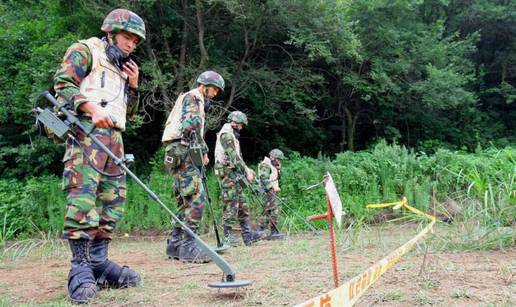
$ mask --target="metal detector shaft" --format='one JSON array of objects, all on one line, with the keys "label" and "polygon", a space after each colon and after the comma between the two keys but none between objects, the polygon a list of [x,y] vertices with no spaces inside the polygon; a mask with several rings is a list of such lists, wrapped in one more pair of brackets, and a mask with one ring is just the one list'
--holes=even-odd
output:
[{"label": "metal detector shaft", "polygon": [[[262,206],[263,207],[264,207],[263,194],[264,196],[265,192],[263,189],[259,188],[259,183],[258,179],[254,179],[258,182],[258,186],[254,187],[253,187],[251,182],[249,182],[246,178],[242,178],[243,181],[255,197],[259,201]],[[276,195],[275,194],[275,199],[279,201],[282,205],[283,206],[287,207],[297,218],[301,220],[314,231],[317,231],[317,229],[303,218],[296,213],[293,209],[286,205],[286,203],[280,198]],[[259,192],[262,195],[258,195]]]},{"label": "metal detector shaft", "polygon": [[224,273],[225,281],[229,282],[236,281],[235,272],[228,263],[219,255],[214,251],[202,240],[168,208],[150,188],[149,188],[127,167],[122,159],[118,157],[93,135],[89,135],[92,133],[79,121],[79,119],[61,104],[47,91],[42,94],[43,95],[62,112],[67,116],[68,121],[81,129],[97,145],[107,154],[112,158],[115,164],[119,166],[143,188],[149,196],[165,209],[171,216],[188,234],[192,236],[201,249],[209,256]]},{"label": "metal detector shaft", "polygon": [[212,207],[211,196],[210,198],[209,192],[208,185],[207,187],[206,173],[204,165],[203,165],[201,169],[201,175],[203,183],[204,184],[207,198],[207,202],[210,212],[211,218],[212,216],[212,221],[214,229],[217,242],[217,247],[222,247],[223,245],[220,239],[220,238],[217,225],[215,216],[214,215],[214,211]]}]

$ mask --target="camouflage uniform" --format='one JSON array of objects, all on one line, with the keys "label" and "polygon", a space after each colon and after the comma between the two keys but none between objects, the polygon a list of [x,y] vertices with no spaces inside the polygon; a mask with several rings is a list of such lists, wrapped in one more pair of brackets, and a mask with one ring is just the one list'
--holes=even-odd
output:
[{"label": "camouflage uniform", "polygon": [[[114,229],[124,213],[124,204],[126,197],[126,177],[119,166],[84,133],[77,131],[74,139],[67,138],[64,158],[63,187],[67,193],[67,205],[64,224],[63,238],[68,239],[72,253],[71,268],[68,277],[68,291],[70,299],[76,303],[87,303],[96,296],[97,286],[127,287],[137,285],[141,280],[140,275],[126,266],[121,266],[108,259],[108,246]],[[74,43],[66,52],[63,61],[54,78],[54,88],[58,96],[58,100],[67,100],[80,119],[81,123],[91,131],[90,135],[95,137],[118,157],[122,157],[124,153],[122,133],[125,129],[126,116],[134,113],[138,105],[138,94],[136,90],[129,87],[129,77],[114,59],[109,57],[107,50],[118,50],[120,56],[116,59],[124,59],[119,47],[105,39],[93,38]],[[123,9],[115,9],[107,15],[101,29],[113,38],[121,29],[135,35],[141,40],[145,39],[145,26],[143,20],[133,12]],[[111,117],[114,128],[96,128],[91,120],[91,115],[82,111],[79,106],[87,102],[105,108],[104,112]]]},{"label": "camouflage uniform", "polygon": [[251,229],[249,221],[248,206],[246,202],[242,185],[238,182],[239,177],[246,177],[249,170],[242,158],[240,150],[240,145],[234,131],[231,122],[234,122],[238,124],[247,125],[247,117],[241,111],[235,111],[229,114],[228,119],[230,123],[226,123],[217,135],[217,141],[215,151],[215,171],[217,175],[221,189],[221,199],[224,207],[222,216],[224,228],[224,233],[226,242],[234,246],[241,242],[234,236],[233,231],[238,220],[241,227],[241,233],[243,241],[246,245],[250,245],[263,237],[263,232],[255,231]]},{"label": "camouflage uniform", "polygon": [[201,153],[205,154],[208,152],[208,148],[202,136],[205,119],[205,115],[203,111],[204,105],[203,98],[198,89],[194,89],[184,96],[181,117],[181,132],[184,137],[183,140],[178,139],[171,141],[167,147],[167,152],[171,151],[180,157],[180,165],[172,170],[172,174],[174,178],[174,185],[173,190],[176,196],[178,203],[178,215],[183,217],[190,228],[197,229],[199,223],[202,217],[206,201],[206,192],[202,182],[200,171],[194,164],[188,152],[188,145],[191,141],[191,137],[196,136],[196,142],[202,144],[203,149]]},{"label": "camouflage uniform", "polygon": [[[204,140],[205,112],[205,98],[200,89],[205,88],[200,86],[178,97],[167,120],[161,141],[166,145],[165,169],[171,173],[174,178],[173,190],[178,204],[177,208],[178,216],[193,232],[197,232],[199,223],[202,217],[206,201],[206,191],[202,180],[200,166],[195,164],[190,153],[192,146],[201,146],[202,157],[208,153],[208,148]],[[168,240],[166,252],[169,257],[187,262],[196,262],[203,263],[211,260],[194,241],[192,236],[186,233],[184,238],[180,223],[176,223]],[[202,85],[216,87],[220,90],[224,90],[224,80],[217,72],[207,71],[198,76],[197,83]]]},{"label": "camouflage uniform", "polygon": [[277,197],[276,193],[273,188],[273,183],[270,179],[272,171],[270,163],[265,163],[263,162],[259,164],[259,177],[261,185],[265,192],[264,198],[265,204],[263,214],[260,220],[260,227],[265,229],[270,225],[277,225],[277,221],[279,212]]},{"label": "camouflage uniform", "polygon": [[220,135],[220,143],[224,151],[229,158],[228,162],[224,164],[219,164],[215,165],[221,189],[221,198],[224,208],[222,217],[224,225],[234,227],[237,223],[237,221],[242,221],[249,217],[248,206],[244,194],[243,188],[237,181],[238,177],[245,176],[247,167],[239,154],[239,149],[237,149],[232,132],[225,132]]},{"label": "camouflage uniform", "polygon": [[[66,239],[75,239],[82,238],[91,240],[96,237],[111,238],[113,229],[122,216],[124,211],[123,207],[126,196],[126,180],[125,173],[115,178],[101,175],[89,165],[88,160],[99,169],[108,172],[120,172],[120,170],[107,155],[93,145],[90,139],[79,133],[78,140],[85,152],[74,142],[69,138],[66,143],[66,150],[63,160],[65,167],[63,175],[63,185],[68,194],[63,236]],[[87,101],[86,97],[81,93],[79,88],[82,81],[90,73],[92,62],[92,56],[88,47],[83,43],[75,43],[66,52],[61,67],[57,72],[54,78],[54,88],[59,96],[68,100],[85,125],[91,127],[91,119],[82,116],[78,108],[83,103]],[[120,129],[110,128],[95,128],[92,133],[96,136],[111,150],[119,157],[124,153],[122,137]],[[136,111],[138,104],[138,96],[135,90],[129,88],[126,93],[126,98],[128,106],[128,114],[132,114]]]},{"label": "camouflage uniform", "polygon": [[259,180],[262,188],[265,192],[264,198],[265,202],[262,216],[260,220],[260,229],[264,230],[270,227],[271,233],[268,239],[281,239],[283,235],[279,233],[278,226],[279,205],[276,191],[279,191],[279,181],[281,174],[281,161],[284,157],[283,153],[277,149],[275,149],[270,152],[269,157],[265,157],[263,161],[259,165]]}]

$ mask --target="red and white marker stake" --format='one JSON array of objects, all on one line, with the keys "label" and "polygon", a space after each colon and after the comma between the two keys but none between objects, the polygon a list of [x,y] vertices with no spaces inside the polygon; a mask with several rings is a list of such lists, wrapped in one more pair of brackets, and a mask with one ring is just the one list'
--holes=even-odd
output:
[{"label": "red and white marker stake", "polygon": [[324,183],[326,194],[327,212],[323,214],[315,215],[311,216],[306,219],[311,220],[315,220],[326,219],[329,225],[330,245],[331,250],[332,266],[335,288],[339,287],[339,276],[337,264],[336,253],[336,249],[335,232],[333,224],[333,219],[338,223],[336,225],[340,227],[343,213],[342,208],[342,204],[339,195],[337,191],[333,180],[330,174],[326,173],[324,177]]}]

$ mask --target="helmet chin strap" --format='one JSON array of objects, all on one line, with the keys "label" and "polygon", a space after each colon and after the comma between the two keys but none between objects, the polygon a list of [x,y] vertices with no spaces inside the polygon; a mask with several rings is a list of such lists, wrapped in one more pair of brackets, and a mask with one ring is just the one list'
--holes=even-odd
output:
[{"label": "helmet chin strap", "polygon": [[109,35],[110,40],[107,41],[113,46],[117,48],[123,56],[123,58],[126,58],[130,55],[123,52],[123,51],[119,46],[118,48],[118,43],[115,35],[111,32],[107,34]]}]

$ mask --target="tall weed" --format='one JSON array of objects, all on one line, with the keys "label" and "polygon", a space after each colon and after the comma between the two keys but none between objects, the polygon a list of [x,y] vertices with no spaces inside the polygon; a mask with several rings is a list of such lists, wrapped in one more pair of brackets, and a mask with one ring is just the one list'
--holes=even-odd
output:
[{"label": "tall weed", "polygon": [[[331,172],[347,215],[346,222],[360,225],[364,222],[381,221],[382,210],[366,210],[366,204],[398,200],[403,195],[407,197],[410,204],[424,211],[430,211],[432,186],[436,189],[438,202],[445,204],[452,199],[459,209],[445,214],[465,222],[472,220],[484,226],[495,227],[512,226],[516,215],[516,148],[488,149],[474,153],[457,152],[441,149],[430,155],[414,152],[398,145],[380,142],[368,151],[339,153],[334,159],[303,157],[296,153],[291,154],[283,163],[280,195],[286,203],[281,207],[280,223],[286,231],[308,230],[310,225],[303,221],[307,216],[326,212],[326,197],[321,183],[325,172]],[[0,217],[8,217],[3,226],[6,234],[23,238],[35,233],[59,233],[62,228],[65,205],[65,195],[61,188],[61,179],[53,176],[30,178],[26,181],[0,180]],[[125,215],[118,226],[119,231],[151,230],[169,230],[172,224],[170,216],[129,178]],[[151,162],[152,171],[148,177],[142,178],[170,209],[176,211],[177,203],[172,191],[172,178],[161,171],[162,149]],[[215,217],[220,222],[222,208],[217,180],[210,169],[208,173],[208,185]],[[248,198],[254,218],[261,213],[261,206],[256,199]],[[205,207],[205,217],[200,224],[205,232],[211,225],[210,211]],[[323,220],[313,223],[318,228],[328,227]]]}]

